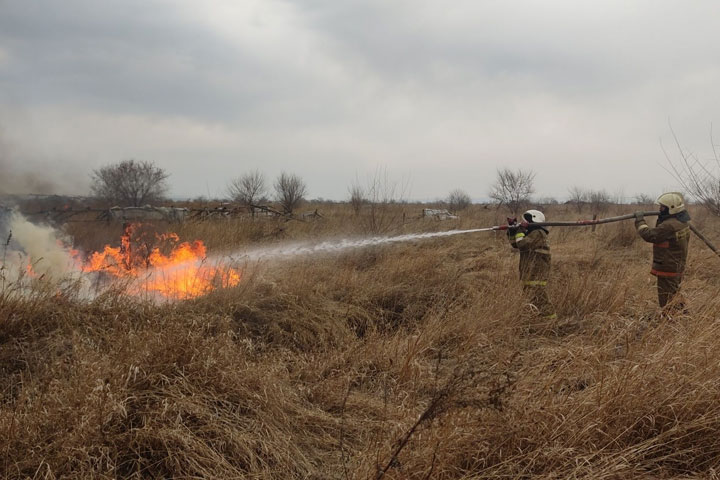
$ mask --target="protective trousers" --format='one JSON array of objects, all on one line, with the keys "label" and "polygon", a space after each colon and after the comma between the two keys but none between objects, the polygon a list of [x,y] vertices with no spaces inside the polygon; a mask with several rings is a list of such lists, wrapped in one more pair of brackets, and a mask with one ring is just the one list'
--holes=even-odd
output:
[{"label": "protective trousers", "polygon": [[523,290],[526,300],[538,310],[539,315],[550,320],[556,318],[556,313],[547,293],[545,281],[527,281],[523,283]]},{"label": "protective trousers", "polygon": [[659,306],[663,309],[670,309],[674,311],[683,311],[685,307],[684,302],[679,293],[682,278],[681,276],[669,277],[657,276],[657,286]]}]

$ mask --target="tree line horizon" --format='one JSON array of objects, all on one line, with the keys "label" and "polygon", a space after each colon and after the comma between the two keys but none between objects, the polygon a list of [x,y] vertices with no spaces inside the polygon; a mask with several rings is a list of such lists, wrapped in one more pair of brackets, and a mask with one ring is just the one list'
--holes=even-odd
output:
[{"label": "tree line horizon", "polygon": [[[442,205],[454,212],[459,212],[474,204],[495,204],[498,208],[504,207],[514,214],[529,206],[566,204],[574,206],[580,213],[585,207],[596,213],[602,213],[614,204],[650,205],[656,198],[644,193],[628,197],[602,189],[592,189],[574,185],[569,188],[567,197],[564,201],[552,196],[534,198],[536,172],[530,169],[499,168],[487,195],[490,202],[474,202],[466,190],[455,188],[444,198],[425,202],[411,202],[407,197],[408,183],[390,179],[386,170],[379,169],[363,183],[357,178],[348,186],[348,196],[341,201],[319,198],[309,200],[307,184],[299,174],[283,171],[270,182],[258,168],[229,179],[223,195],[213,199],[202,196],[187,199],[190,201],[229,201],[245,206],[262,205],[272,203],[279,205],[285,214],[292,214],[303,202],[349,203],[357,214],[367,205],[402,203],[422,203]],[[151,161],[127,159],[91,171],[91,192],[96,198],[122,206],[136,207],[168,200],[168,172]],[[704,166],[703,176],[684,158],[679,166],[671,163],[673,176],[684,189],[686,194],[714,214],[720,217],[720,177]],[[717,166],[720,173],[720,160]]]}]

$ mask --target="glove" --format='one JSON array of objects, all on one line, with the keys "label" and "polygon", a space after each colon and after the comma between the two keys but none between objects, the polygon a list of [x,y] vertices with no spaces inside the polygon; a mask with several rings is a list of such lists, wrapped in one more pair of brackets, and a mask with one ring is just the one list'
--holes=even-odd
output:
[{"label": "glove", "polygon": [[529,224],[528,222],[523,220],[520,224],[520,230],[524,231],[528,229]]},{"label": "glove", "polygon": [[528,223],[524,221],[522,223],[518,224],[516,223],[512,225],[509,225],[507,230],[508,234],[509,237],[513,237],[519,232],[525,233],[527,231],[527,227]]},{"label": "glove", "polygon": [[517,219],[508,217],[506,218],[508,227],[507,228],[507,233],[509,237],[513,236],[517,233],[519,226],[518,224],[517,226]]},{"label": "glove", "polygon": [[634,214],[636,221],[640,221],[644,220],[644,215],[642,211],[635,211]]}]

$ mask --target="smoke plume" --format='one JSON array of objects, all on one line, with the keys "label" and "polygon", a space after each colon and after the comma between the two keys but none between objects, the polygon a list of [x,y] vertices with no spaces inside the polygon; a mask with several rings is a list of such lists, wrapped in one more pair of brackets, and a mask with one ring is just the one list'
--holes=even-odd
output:
[{"label": "smoke plume", "polygon": [[2,244],[2,254],[0,258],[7,273],[18,273],[30,271],[35,275],[47,275],[55,278],[59,278],[72,271],[75,263],[72,253],[56,230],[48,226],[33,224],[18,212],[1,209],[0,214],[0,232]]}]

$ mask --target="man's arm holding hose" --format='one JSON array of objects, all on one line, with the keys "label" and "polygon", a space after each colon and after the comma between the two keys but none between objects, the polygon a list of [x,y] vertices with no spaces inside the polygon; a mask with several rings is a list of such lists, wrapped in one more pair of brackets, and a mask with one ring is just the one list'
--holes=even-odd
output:
[{"label": "man's arm holding hose", "polygon": [[674,231],[669,224],[663,223],[654,228],[649,227],[645,221],[643,214],[643,212],[635,212],[635,226],[639,235],[648,243],[659,243],[670,239],[674,235]]}]

